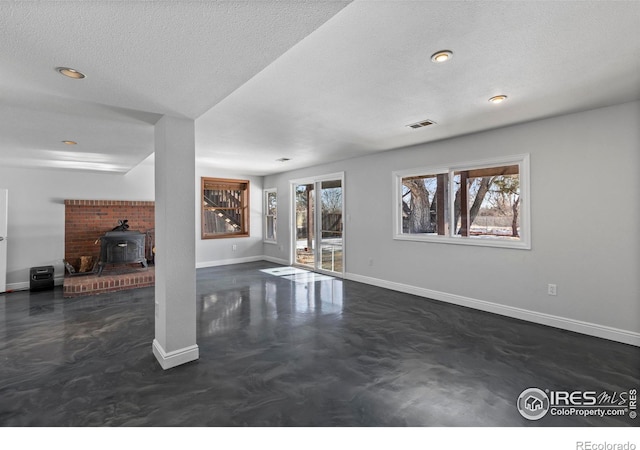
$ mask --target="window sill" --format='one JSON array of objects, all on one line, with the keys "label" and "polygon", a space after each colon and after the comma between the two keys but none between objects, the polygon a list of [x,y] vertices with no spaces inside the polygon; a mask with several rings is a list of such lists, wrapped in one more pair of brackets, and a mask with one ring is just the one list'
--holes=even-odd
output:
[{"label": "window sill", "polygon": [[443,244],[466,245],[487,247],[506,248],[526,250],[531,250],[531,243],[524,240],[511,240],[487,237],[459,237],[428,235],[415,235],[404,234],[400,235],[394,235],[393,239],[396,240],[433,243]]},{"label": "window sill", "polygon": [[228,234],[212,236],[201,236],[202,241],[203,240],[218,239],[235,238],[244,238],[249,237],[249,233],[242,233],[244,234],[237,233],[239,234]]}]

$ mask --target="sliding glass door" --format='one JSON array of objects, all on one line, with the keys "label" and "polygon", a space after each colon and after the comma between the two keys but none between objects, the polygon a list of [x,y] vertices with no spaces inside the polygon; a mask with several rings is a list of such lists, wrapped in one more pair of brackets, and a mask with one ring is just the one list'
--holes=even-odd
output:
[{"label": "sliding glass door", "polygon": [[294,253],[293,258],[295,264],[320,272],[342,275],[344,269],[343,202],[343,178],[341,174],[331,176],[292,182],[292,187],[294,195],[295,223],[293,229]]},{"label": "sliding glass door", "polygon": [[299,265],[315,268],[315,229],[314,225],[315,211],[315,183],[308,183],[306,184],[296,184],[294,188],[295,196],[295,225],[294,229],[295,237],[295,263]]},{"label": "sliding glass door", "polygon": [[319,243],[320,253],[319,264],[321,269],[333,272],[343,273],[342,261],[343,253],[343,229],[342,184],[342,180],[321,181],[319,194],[321,207],[319,212],[321,218],[320,222]]}]

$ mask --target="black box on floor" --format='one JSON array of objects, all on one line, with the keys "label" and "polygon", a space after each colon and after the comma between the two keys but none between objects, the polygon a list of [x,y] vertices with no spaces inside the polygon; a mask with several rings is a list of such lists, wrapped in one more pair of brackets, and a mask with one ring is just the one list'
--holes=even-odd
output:
[{"label": "black box on floor", "polygon": [[32,267],[30,270],[30,290],[34,291],[52,289],[54,288],[54,266],[42,266],[40,267]]}]

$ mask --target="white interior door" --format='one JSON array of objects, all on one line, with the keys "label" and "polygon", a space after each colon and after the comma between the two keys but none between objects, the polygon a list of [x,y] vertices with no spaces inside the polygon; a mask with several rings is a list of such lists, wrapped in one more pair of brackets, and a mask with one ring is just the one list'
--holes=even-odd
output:
[{"label": "white interior door", "polygon": [[8,189],[0,189],[0,292],[6,292],[6,280],[7,258],[7,233],[8,211]]}]

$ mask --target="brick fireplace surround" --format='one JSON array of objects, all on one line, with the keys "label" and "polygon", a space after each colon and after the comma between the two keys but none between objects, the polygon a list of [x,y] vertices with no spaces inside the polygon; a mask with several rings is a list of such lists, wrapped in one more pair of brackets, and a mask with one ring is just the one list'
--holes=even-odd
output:
[{"label": "brick fireplace surround", "polygon": [[[81,256],[91,256],[96,263],[100,255],[100,243],[95,242],[106,232],[117,226],[119,220],[128,220],[129,230],[153,233],[155,221],[155,203],[150,201],[77,200],[65,200],[65,259],[78,270]],[[155,281],[155,272],[153,266],[142,270],[138,264],[124,267],[106,267],[100,278],[93,274],[87,275],[65,276],[63,289],[65,297],[89,295],[148,286],[153,286]]]}]

